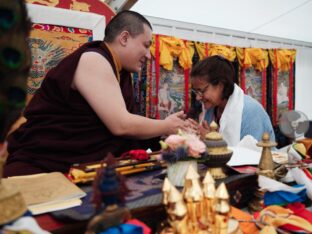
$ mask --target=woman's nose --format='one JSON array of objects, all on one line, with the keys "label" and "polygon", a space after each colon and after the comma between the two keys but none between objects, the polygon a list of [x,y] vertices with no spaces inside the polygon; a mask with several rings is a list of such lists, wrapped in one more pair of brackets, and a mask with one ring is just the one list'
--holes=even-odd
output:
[{"label": "woman's nose", "polygon": [[201,95],[196,93],[195,96],[196,94],[196,100],[198,101],[202,100],[202,96]]},{"label": "woman's nose", "polygon": [[151,59],[151,56],[150,49],[148,49],[146,54],[146,58],[149,59]]}]

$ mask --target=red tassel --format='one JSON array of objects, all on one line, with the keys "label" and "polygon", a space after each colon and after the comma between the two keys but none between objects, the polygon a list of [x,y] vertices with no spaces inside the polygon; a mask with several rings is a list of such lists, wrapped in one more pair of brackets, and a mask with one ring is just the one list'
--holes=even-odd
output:
[{"label": "red tassel", "polygon": [[274,71],[273,72],[273,125],[276,125],[277,123],[277,92],[278,74],[278,63],[277,52],[275,48],[274,50],[275,62],[275,66],[273,66]]},{"label": "red tassel", "polygon": [[[241,82],[241,87],[244,93],[246,93],[246,69],[245,64],[244,62],[241,68],[241,80],[240,84]],[[246,51],[244,48],[244,60],[246,56]]]},{"label": "red tassel", "polygon": [[289,87],[288,91],[289,103],[288,102],[289,106],[289,110],[293,110],[294,106],[293,105],[293,64],[292,60],[290,60],[290,64],[289,77]]},{"label": "red tassel", "polygon": [[205,43],[205,56],[208,57],[209,53],[209,47],[208,43]]},{"label": "red tassel", "polygon": [[262,72],[262,104],[264,108],[265,110],[267,105],[266,94],[267,90],[266,85],[266,68],[264,68],[264,70]]},{"label": "red tassel", "polygon": [[155,38],[155,66],[156,84],[156,95],[155,99],[156,113],[156,119],[160,119],[160,117],[158,107],[158,95],[159,87],[160,69],[160,60],[159,62],[160,56],[160,48],[159,35],[156,35]]},{"label": "red tassel", "polygon": [[189,107],[189,74],[190,70],[189,69],[185,69],[187,70],[184,70],[185,83],[183,84],[185,84],[185,88],[184,95],[185,95],[184,102],[184,112],[187,113],[188,113]]}]

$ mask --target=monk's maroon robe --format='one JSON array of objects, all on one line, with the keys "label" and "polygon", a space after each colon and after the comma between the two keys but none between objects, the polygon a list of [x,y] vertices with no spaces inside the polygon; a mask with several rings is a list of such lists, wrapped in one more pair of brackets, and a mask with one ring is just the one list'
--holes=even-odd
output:
[{"label": "monk's maroon robe", "polygon": [[[70,166],[75,163],[83,163],[101,160],[110,152],[117,156],[124,152],[133,148],[132,140],[120,137],[114,136],[96,114],[90,106],[78,91],[72,89],[71,85],[77,65],[82,54],[87,51],[93,51],[98,53],[105,57],[112,66],[116,76],[118,71],[116,70],[111,53],[104,43],[98,41],[85,44],[73,53],[66,57],[54,68],[49,71],[41,86],[27,107],[24,114],[28,121],[8,137],[9,146],[9,156],[4,169],[5,176],[27,174],[56,171],[67,172]],[[120,86],[128,111],[134,113],[135,106],[134,103],[132,82],[130,73],[123,71],[120,74]],[[86,77],[86,79],[92,79],[92,77]]]}]

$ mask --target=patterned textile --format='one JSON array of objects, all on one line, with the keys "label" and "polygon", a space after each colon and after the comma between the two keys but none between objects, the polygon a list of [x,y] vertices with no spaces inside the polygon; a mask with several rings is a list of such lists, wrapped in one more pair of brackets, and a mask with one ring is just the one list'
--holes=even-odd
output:
[{"label": "patterned textile", "polygon": [[146,116],[146,103],[147,83],[147,69],[148,63],[146,63],[143,67],[141,72],[140,74],[136,73],[133,74],[133,81],[134,93],[135,103],[137,107],[137,114],[144,116]]},{"label": "patterned textile", "polygon": [[37,24],[33,24],[32,29],[33,27],[29,40],[29,45],[31,50],[32,56],[32,65],[29,76],[27,84],[27,91],[30,96],[34,94],[37,89],[41,86],[42,81],[49,70],[57,65],[60,61],[62,59],[69,54],[86,42],[92,40],[92,31],[83,29],[72,28],[50,25]]}]

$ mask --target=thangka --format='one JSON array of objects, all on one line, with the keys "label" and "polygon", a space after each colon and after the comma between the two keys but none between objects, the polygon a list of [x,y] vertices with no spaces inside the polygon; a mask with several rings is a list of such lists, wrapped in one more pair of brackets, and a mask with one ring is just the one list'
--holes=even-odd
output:
[{"label": "thangka", "polygon": [[256,70],[254,67],[250,67],[246,69],[242,69],[240,75],[240,85],[245,92],[245,94],[246,94],[252,97],[262,104],[262,106],[266,109],[267,102],[266,93],[267,88],[266,79],[266,70],[260,71]]},{"label": "thangka", "polygon": [[75,50],[83,44],[87,42],[92,40],[92,31],[90,30],[73,28],[58,26],[42,24],[33,24],[31,34],[29,40],[29,45],[31,50],[32,58],[32,65],[30,71],[29,77],[27,83],[28,101],[31,97],[40,86],[46,74],[50,69],[54,67],[66,56]]},{"label": "thangka", "polygon": [[277,125],[279,119],[283,112],[294,109],[295,89],[295,78],[294,74],[295,68],[295,62],[296,50],[276,49],[269,50],[270,59],[272,62],[272,77],[270,87],[271,85],[272,101],[272,117],[273,125]]},{"label": "thangka", "polygon": [[259,101],[266,110],[267,107],[267,69],[269,61],[268,60],[268,54],[267,50],[259,48],[238,48],[237,46],[236,51],[240,69],[239,70],[239,84],[245,93],[249,95]]},{"label": "thangka", "polygon": [[150,66],[148,70],[147,95],[148,93],[147,104],[147,109],[148,117],[159,119],[165,119],[169,115],[178,111],[186,109],[185,104],[186,99],[185,94],[189,95],[189,91],[185,92],[187,85],[187,89],[189,88],[189,84],[188,79],[186,85],[185,73],[184,69],[179,65],[177,59],[174,59],[173,64],[173,68],[170,72],[162,67],[159,67],[159,78],[157,81],[156,70],[157,70],[155,61],[153,60],[151,61]]}]

